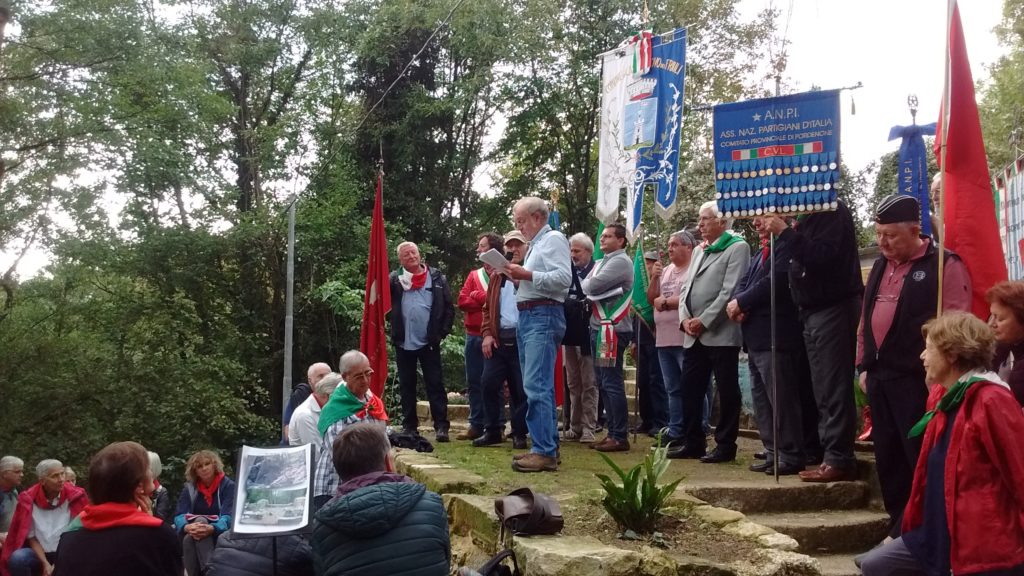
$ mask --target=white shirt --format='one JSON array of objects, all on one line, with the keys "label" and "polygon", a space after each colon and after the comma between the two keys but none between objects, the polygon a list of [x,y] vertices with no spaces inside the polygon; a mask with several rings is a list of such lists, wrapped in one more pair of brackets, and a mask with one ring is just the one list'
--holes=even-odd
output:
[{"label": "white shirt", "polygon": [[289,445],[296,446],[313,443],[314,447],[319,447],[320,439],[318,424],[321,412],[321,407],[316,399],[315,394],[311,394],[308,398],[295,409],[289,424]]},{"label": "white shirt", "polygon": [[65,500],[61,505],[53,509],[44,509],[34,505],[32,509],[32,527],[26,536],[35,537],[45,552],[49,553],[56,552],[61,534],[71,521],[69,506],[69,501]]}]

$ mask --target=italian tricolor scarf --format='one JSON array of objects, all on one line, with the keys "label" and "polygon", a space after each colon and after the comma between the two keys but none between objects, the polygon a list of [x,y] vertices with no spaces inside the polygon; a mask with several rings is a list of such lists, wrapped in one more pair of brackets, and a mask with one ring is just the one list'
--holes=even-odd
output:
[{"label": "italian tricolor scarf", "polygon": [[1009,387],[995,372],[976,370],[963,374],[952,387],[947,389],[935,408],[925,413],[923,417],[913,426],[908,434],[908,438],[913,438],[922,435],[925,431],[929,422],[933,419],[937,412],[941,411],[947,414],[961,405],[968,390],[971,386],[979,382],[992,382]]},{"label": "italian tricolor scarf", "polygon": [[378,397],[368,390],[365,401],[356,398],[345,385],[340,385],[335,390],[328,401],[322,409],[317,429],[322,437],[328,428],[335,423],[355,415],[362,419],[368,417],[381,421],[387,421],[388,417],[383,402]]},{"label": "italian tricolor scarf", "polygon": [[[600,324],[597,334],[595,365],[603,367],[612,367],[616,365],[617,353],[617,336],[614,327],[629,314],[632,292],[630,291],[619,296],[595,302],[592,308],[593,314],[598,320]],[[592,273],[596,275],[610,258],[604,257],[597,263]]]}]

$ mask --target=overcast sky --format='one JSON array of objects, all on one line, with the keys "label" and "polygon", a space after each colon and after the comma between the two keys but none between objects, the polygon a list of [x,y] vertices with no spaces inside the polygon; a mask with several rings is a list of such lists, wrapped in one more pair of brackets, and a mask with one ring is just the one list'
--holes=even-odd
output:
[{"label": "overcast sky", "polygon": [[[865,87],[843,93],[841,154],[850,169],[859,169],[887,152],[899,149],[899,141],[887,142],[891,126],[911,124],[911,117],[906,103],[908,94],[916,94],[919,100],[918,123],[923,124],[937,121],[943,91],[945,58],[946,0],[862,0],[858,2],[839,0],[741,0],[741,13],[749,19],[770,5],[781,11],[778,24],[779,35],[786,31],[787,15],[791,14],[788,27],[788,66],[786,72],[798,93],[816,85],[824,89],[855,85],[859,80]],[[999,44],[992,29],[1001,21],[1003,0],[971,0],[958,3],[974,79],[988,78],[988,68],[1006,49]],[[856,103],[856,115],[851,115],[851,96]]]}]

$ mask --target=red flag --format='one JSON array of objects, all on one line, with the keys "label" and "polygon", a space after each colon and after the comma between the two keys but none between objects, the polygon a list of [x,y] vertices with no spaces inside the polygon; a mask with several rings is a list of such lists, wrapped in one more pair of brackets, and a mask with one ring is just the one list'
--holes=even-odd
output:
[{"label": "red flag", "polygon": [[382,173],[378,173],[378,178],[371,226],[367,275],[365,288],[364,307],[361,329],[360,349],[368,358],[374,373],[370,388],[374,395],[382,398],[388,374],[387,344],[385,330],[385,316],[391,309],[388,255],[382,208]]},{"label": "red flag", "polygon": [[984,145],[975,96],[974,85],[956,0],[952,0],[948,34],[948,61],[946,87],[935,142],[937,159],[944,173],[943,214],[945,232],[942,238],[946,246],[960,256],[969,270],[972,287],[972,312],[981,319],[988,319],[989,307],[985,300],[985,292],[996,283],[1008,279],[999,232]]}]

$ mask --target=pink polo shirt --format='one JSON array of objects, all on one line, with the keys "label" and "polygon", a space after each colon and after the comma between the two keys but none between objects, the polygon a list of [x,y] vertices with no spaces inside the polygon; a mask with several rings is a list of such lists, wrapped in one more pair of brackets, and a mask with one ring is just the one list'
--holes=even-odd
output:
[{"label": "pink polo shirt", "polygon": [[[679,329],[679,311],[675,309],[662,311],[655,309],[654,314],[656,333],[655,343],[657,347],[683,346],[684,333]],[[660,282],[660,296],[667,298],[680,295],[689,267],[680,268],[670,263],[662,271]]]},{"label": "pink polo shirt", "polygon": [[[871,319],[872,330],[876,343],[883,342],[892,325],[904,281],[915,261],[923,257],[931,241],[926,238],[920,248],[908,261],[901,263],[888,260],[879,285]],[[970,312],[971,288],[969,274],[963,262],[958,259],[951,259],[945,262],[943,270],[943,311],[957,310]],[[857,365],[861,364],[863,358],[864,342],[863,325],[858,330]]]}]

